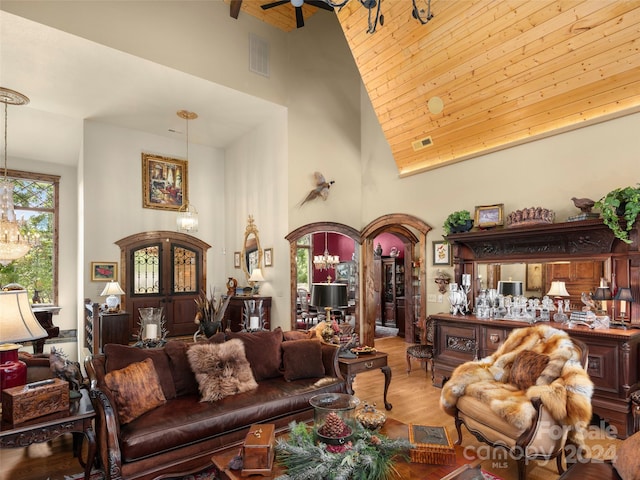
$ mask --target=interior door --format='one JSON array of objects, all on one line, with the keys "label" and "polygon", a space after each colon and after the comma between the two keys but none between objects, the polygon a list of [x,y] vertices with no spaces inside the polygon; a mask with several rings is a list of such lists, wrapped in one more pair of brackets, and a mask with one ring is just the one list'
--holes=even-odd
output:
[{"label": "interior door", "polygon": [[146,234],[139,234],[120,241],[123,272],[124,289],[126,293],[125,307],[131,314],[132,321],[131,330],[136,334],[139,329],[139,320],[138,309],[145,307],[162,307],[168,336],[177,336],[192,335],[196,330],[194,319],[196,310],[195,300],[202,292],[206,292],[206,250],[210,247],[194,237],[176,232],[150,232]]}]

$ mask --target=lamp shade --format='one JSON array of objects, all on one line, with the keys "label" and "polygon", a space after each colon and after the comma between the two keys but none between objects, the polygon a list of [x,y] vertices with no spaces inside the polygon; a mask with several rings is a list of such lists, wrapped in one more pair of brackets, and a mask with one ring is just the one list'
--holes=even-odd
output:
[{"label": "lamp shade", "polygon": [[561,281],[553,281],[547,295],[551,296],[560,297],[566,297],[571,296],[566,289],[565,282]]},{"label": "lamp shade", "polygon": [[348,307],[347,286],[348,285],[339,283],[313,283],[311,291],[311,297],[310,304],[313,306],[327,308],[325,307],[337,308]]},{"label": "lamp shade", "polygon": [[634,302],[633,298],[632,293],[630,288],[619,288],[614,298],[616,300],[630,302]]},{"label": "lamp shade", "polygon": [[601,301],[604,300],[611,300],[612,298],[611,292],[609,288],[610,287],[598,287],[595,292],[592,299]]},{"label": "lamp shade", "polygon": [[100,296],[119,295],[124,295],[125,293],[122,289],[117,281],[108,281]]},{"label": "lamp shade", "polygon": [[508,295],[515,296],[519,296],[523,295],[523,281],[498,281],[498,293],[508,297]]},{"label": "lamp shade", "polygon": [[263,276],[260,268],[254,268],[249,278],[249,281],[254,282],[264,282],[265,278]]},{"label": "lamp shade", "polygon": [[30,305],[28,295],[26,290],[0,291],[0,343],[24,342],[47,337],[48,335],[45,329],[43,328],[34,315]]}]

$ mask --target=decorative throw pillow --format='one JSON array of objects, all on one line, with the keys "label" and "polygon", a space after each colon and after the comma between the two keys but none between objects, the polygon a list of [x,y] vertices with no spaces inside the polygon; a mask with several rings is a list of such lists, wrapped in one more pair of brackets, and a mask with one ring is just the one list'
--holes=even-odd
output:
[{"label": "decorative throw pillow", "polygon": [[116,344],[108,344],[104,346],[104,352],[106,359],[105,370],[108,372],[121,369],[135,362],[140,362],[148,358],[152,358],[165,398],[170,399],[177,397],[173,379],[170,368],[169,359],[163,348],[140,348],[131,346]]},{"label": "decorative throw pillow", "polygon": [[286,381],[290,381],[299,379],[323,377],[325,372],[322,356],[322,349],[321,342],[316,339],[304,339],[300,340],[293,340],[282,343],[284,371],[284,377]]},{"label": "decorative throw pillow", "polygon": [[256,389],[258,385],[254,378],[251,368],[245,354],[244,343],[239,339],[233,339],[224,343],[218,344],[207,343],[194,345],[188,349],[187,354],[189,362],[197,380],[202,398],[201,401],[216,401],[228,396]]},{"label": "decorative throw pillow", "polygon": [[616,456],[613,461],[613,464],[617,472],[623,480],[640,480],[640,457],[637,452],[640,450],[640,432],[637,432],[626,439],[617,447]]},{"label": "decorative throw pillow", "polygon": [[521,390],[526,390],[530,387],[536,384],[536,381],[546,367],[549,361],[549,356],[526,350],[519,353],[514,360],[511,369],[509,379],[509,383],[516,385]]},{"label": "decorative throw pillow", "polygon": [[243,342],[245,347],[246,357],[250,364],[255,380],[259,381],[283,375],[280,370],[282,361],[281,346],[283,339],[282,329],[279,327],[272,331],[244,332],[232,332],[228,334],[228,339],[239,339]]},{"label": "decorative throw pillow", "polygon": [[174,384],[177,397],[178,396],[194,394],[198,394],[198,384],[190,365],[187,355],[187,351],[192,344],[181,341],[173,340],[166,343],[164,348],[169,360],[170,369]]},{"label": "decorative throw pillow", "polygon": [[115,402],[121,424],[129,423],[145,413],[165,403],[166,399],[161,388],[158,375],[151,359],[147,358],[143,361],[133,363],[122,369],[109,372],[105,376],[105,383],[111,392]]},{"label": "decorative throw pillow", "polygon": [[315,331],[311,330],[292,330],[283,332],[284,341],[298,340],[305,339],[311,339],[316,337]]}]

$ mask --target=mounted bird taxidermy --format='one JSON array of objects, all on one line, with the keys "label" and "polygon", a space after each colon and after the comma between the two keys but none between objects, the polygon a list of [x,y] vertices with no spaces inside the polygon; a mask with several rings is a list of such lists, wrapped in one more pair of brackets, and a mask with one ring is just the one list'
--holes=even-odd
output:
[{"label": "mounted bird taxidermy", "polygon": [[304,200],[301,202],[300,206],[301,206],[308,202],[317,198],[321,198],[326,201],[328,197],[331,185],[335,183],[333,180],[327,182],[324,176],[319,172],[314,172],[314,178],[316,186],[315,188],[311,190]]}]

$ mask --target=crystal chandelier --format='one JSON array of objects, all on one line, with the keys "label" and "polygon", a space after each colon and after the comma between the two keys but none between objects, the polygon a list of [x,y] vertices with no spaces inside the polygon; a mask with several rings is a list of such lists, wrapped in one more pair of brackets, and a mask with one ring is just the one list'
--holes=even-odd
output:
[{"label": "crystal chandelier", "polygon": [[[198,213],[196,208],[191,204],[189,204],[187,199],[179,210],[177,221],[177,231],[190,233],[198,231]],[[189,136],[189,121],[199,117],[196,113],[184,110],[181,110],[176,113],[181,118],[186,120],[186,159],[188,162]],[[185,194],[184,199],[188,198]]]},{"label": "crystal chandelier", "polygon": [[323,255],[315,255],[313,261],[315,268],[319,270],[323,270],[335,268],[336,265],[340,263],[339,255],[330,255],[328,251],[328,238],[326,230],[325,232],[325,247]]},{"label": "crystal chandelier", "polygon": [[24,105],[30,102],[27,96],[17,92],[0,86],[0,102],[4,103],[4,175],[0,183],[0,264],[6,265],[17,259],[22,257],[27,254],[31,246],[26,236],[21,234],[21,228],[24,222],[16,219],[13,200],[13,183],[8,180],[7,167],[7,112],[8,104],[15,105]]}]

